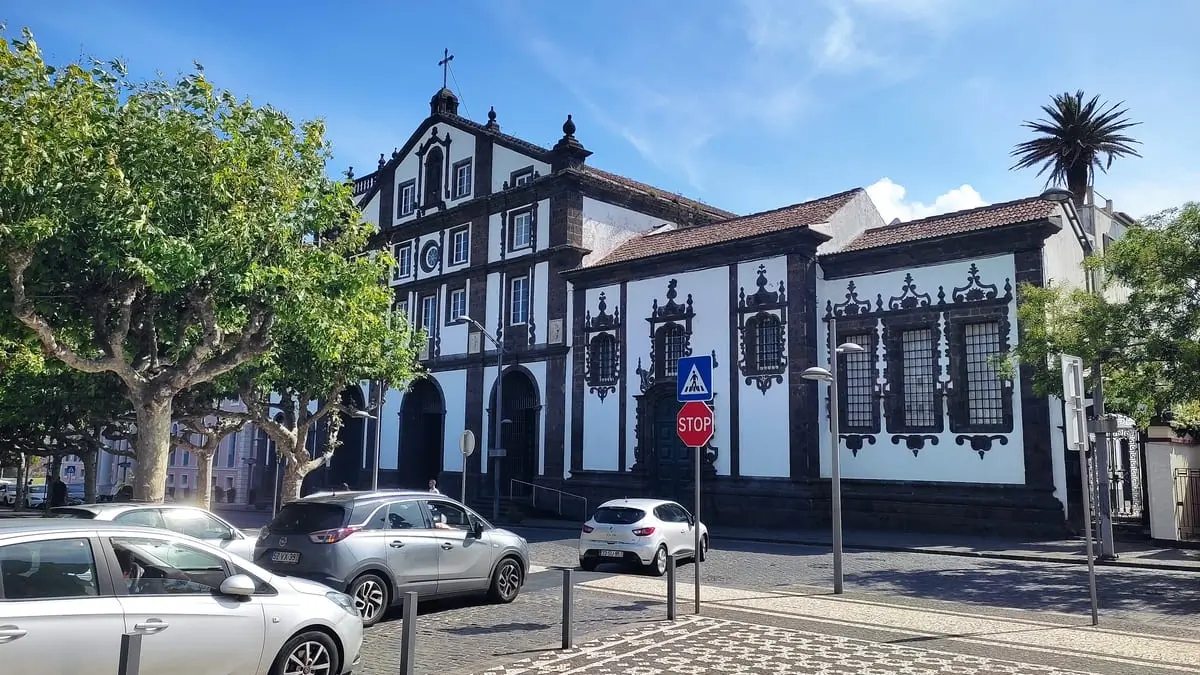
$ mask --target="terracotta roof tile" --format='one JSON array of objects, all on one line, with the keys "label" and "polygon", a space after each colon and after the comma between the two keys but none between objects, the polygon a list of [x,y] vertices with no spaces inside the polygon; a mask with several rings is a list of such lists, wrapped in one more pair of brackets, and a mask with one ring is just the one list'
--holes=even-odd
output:
[{"label": "terracotta roof tile", "polygon": [[830,217],[857,195],[864,192],[860,187],[849,191],[794,205],[705,225],[643,234],[634,237],[621,245],[592,267],[600,266],[704,247],[729,241],[749,238],[773,232],[796,228],[803,228],[827,222]]},{"label": "terracotta roof tile", "polygon": [[1000,203],[983,207],[944,214],[866,230],[837,252],[857,251],[877,248],[926,239],[1044,219],[1054,213],[1056,207],[1054,203],[1035,197]]},{"label": "terracotta roof tile", "polygon": [[696,208],[711,215],[724,219],[737,217],[736,213],[726,211],[698,201],[686,198],[680,195],[616,174],[584,164],[581,168],[583,173],[606,182],[610,182],[626,189],[644,193],[648,195],[668,199],[673,199],[684,205]]}]

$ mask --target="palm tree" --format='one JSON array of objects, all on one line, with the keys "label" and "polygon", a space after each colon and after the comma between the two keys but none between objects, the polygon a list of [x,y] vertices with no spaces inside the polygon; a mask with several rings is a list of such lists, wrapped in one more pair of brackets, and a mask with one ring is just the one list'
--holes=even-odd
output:
[{"label": "palm tree", "polygon": [[1026,121],[1021,125],[1039,134],[1036,138],[1018,144],[1010,154],[1018,160],[1011,170],[1040,166],[1039,176],[1049,171],[1046,187],[1064,184],[1073,195],[1077,206],[1082,206],[1096,168],[1106,172],[1116,157],[1142,157],[1132,146],[1141,142],[1121,133],[1141,122],[1129,122],[1123,102],[1111,105],[1099,102],[1099,95],[1084,102],[1084,92],[1080,90],[1072,94],[1068,92],[1053,96],[1052,104],[1041,106],[1048,118],[1034,122]]}]

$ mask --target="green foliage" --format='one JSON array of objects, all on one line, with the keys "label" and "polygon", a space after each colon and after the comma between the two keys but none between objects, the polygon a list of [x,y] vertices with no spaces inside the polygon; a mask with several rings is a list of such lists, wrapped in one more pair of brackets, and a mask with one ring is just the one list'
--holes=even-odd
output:
[{"label": "green foliage", "polygon": [[1066,353],[1082,357],[1086,366],[1102,356],[1107,410],[1128,415],[1144,426],[1149,420],[1181,402],[1200,401],[1200,205],[1190,203],[1181,208],[1164,211],[1131,228],[1092,264],[1106,273],[1106,290],[1122,301],[1109,301],[1079,289],[1019,287],[1018,319],[1025,332],[1013,355],[1021,363],[1033,365],[1035,390],[1043,394],[1061,395],[1061,374],[1058,354]]},{"label": "green foliage", "polygon": [[1171,415],[1170,426],[1178,433],[1182,435],[1200,435],[1200,400],[1193,400],[1173,405],[1170,410]]}]

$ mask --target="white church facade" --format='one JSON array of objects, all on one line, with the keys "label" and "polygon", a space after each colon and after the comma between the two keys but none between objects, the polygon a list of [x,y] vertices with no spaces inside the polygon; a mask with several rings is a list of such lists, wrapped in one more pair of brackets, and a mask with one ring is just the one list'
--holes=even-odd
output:
[{"label": "white church facade", "polygon": [[[559,491],[598,502],[621,496],[657,496],[691,501],[692,453],[676,439],[675,373],[679,357],[705,353],[713,356],[715,436],[703,453],[704,519],[717,524],[800,528],[827,523],[829,509],[828,387],[799,377],[809,366],[828,366],[830,345],[855,341],[866,351],[842,357],[839,436],[847,526],[1003,533],[1061,532],[1079,499],[1063,440],[1061,402],[1035,395],[1025,365],[1006,375],[1000,363],[1020,339],[1016,302],[1018,284],[1081,283],[1081,250],[1056,203],[1030,198],[903,223],[884,223],[864,190],[857,189],[766,212],[741,216],[593,168],[569,115],[557,144],[544,148],[501,132],[494,109],[483,124],[459,116],[456,95],[444,88],[432,98],[429,118],[371,174],[352,179],[360,206],[398,262],[390,278],[398,306],[430,336],[422,361],[429,374],[406,389],[386,391],[379,438],[381,486],[421,487],[432,477],[455,493],[465,469],[471,500],[489,498],[498,471],[502,494],[529,498],[536,484],[538,500],[557,506]],[[347,419],[344,442],[318,483],[369,485],[377,423]],[[498,356],[493,336],[503,345],[501,457],[490,463]],[[464,461],[457,442],[464,429],[474,431],[480,450]],[[366,382],[347,399],[361,405],[375,396]]]}]

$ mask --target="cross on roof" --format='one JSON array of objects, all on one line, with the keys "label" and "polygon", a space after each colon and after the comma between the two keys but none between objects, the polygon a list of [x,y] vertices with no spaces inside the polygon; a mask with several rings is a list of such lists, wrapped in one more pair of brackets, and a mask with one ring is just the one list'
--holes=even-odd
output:
[{"label": "cross on roof", "polygon": [[449,63],[453,60],[454,56],[449,54],[448,47],[444,51],[444,58],[438,62],[438,65],[443,67],[443,89],[447,88],[447,80]]}]

